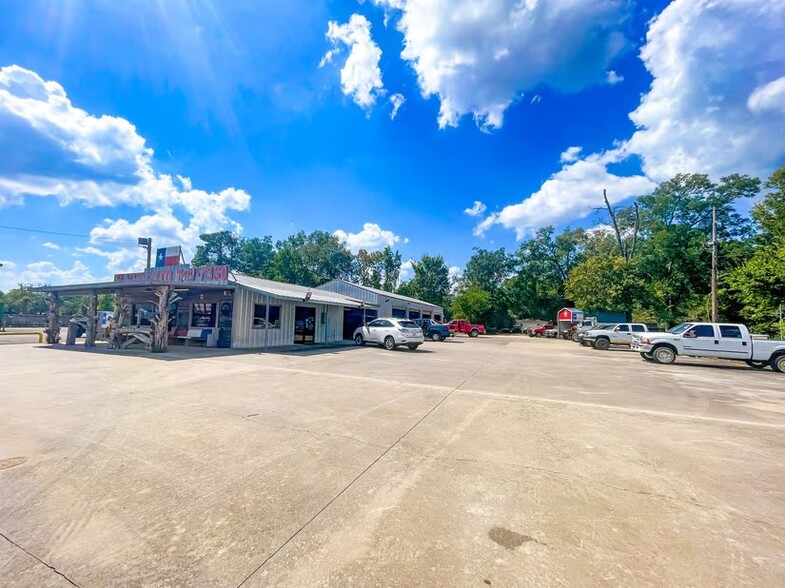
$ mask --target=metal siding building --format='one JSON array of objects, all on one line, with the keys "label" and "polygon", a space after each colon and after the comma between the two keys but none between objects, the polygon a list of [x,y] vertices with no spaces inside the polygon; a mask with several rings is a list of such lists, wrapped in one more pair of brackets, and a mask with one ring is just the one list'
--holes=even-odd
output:
[{"label": "metal siding building", "polygon": [[374,288],[357,284],[343,280],[337,279],[317,287],[318,289],[341,294],[348,297],[361,300],[378,309],[378,317],[415,318],[433,318],[440,321],[444,318],[443,307],[420,300]]}]

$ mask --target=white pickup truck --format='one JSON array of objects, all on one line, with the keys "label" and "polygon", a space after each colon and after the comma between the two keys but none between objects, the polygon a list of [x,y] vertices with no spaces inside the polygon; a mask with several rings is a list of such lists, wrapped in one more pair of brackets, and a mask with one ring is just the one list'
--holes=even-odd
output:
[{"label": "white pickup truck", "polygon": [[672,364],[678,355],[694,357],[711,357],[742,361],[753,368],[762,369],[769,365],[776,372],[785,372],[785,341],[769,340],[752,336],[745,325],[737,324],[688,322],[679,325],[666,332],[652,332],[634,337],[631,348],[639,352],[644,359],[663,364]]},{"label": "white pickup truck", "polygon": [[645,324],[641,323],[620,323],[613,325],[608,325],[585,332],[580,342],[585,346],[591,346],[599,350],[607,350],[612,345],[630,346],[635,335],[645,333],[650,331],[649,327]]}]

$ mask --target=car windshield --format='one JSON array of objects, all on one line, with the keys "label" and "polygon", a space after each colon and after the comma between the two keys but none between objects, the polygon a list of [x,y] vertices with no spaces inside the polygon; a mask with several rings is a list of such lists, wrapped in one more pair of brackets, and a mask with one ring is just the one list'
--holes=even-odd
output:
[{"label": "car windshield", "polygon": [[690,328],[693,324],[694,323],[682,323],[670,329],[668,332],[674,334],[679,334],[685,331]]},{"label": "car windshield", "polygon": [[406,328],[419,328],[417,324],[415,322],[406,320],[400,320],[402,321],[398,321],[400,326]]}]

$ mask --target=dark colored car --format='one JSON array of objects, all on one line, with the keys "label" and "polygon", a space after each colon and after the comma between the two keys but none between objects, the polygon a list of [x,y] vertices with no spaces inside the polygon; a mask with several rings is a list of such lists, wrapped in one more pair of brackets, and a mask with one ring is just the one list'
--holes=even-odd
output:
[{"label": "dark colored car", "polygon": [[434,341],[442,341],[451,336],[451,334],[447,326],[430,319],[415,319],[414,322],[420,326],[426,339],[430,339]]}]

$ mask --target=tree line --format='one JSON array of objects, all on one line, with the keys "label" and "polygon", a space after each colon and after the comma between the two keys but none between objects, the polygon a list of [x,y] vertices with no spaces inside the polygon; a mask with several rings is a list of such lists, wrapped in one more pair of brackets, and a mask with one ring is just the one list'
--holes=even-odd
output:
[{"label": "tree line", "polygon": [[[381,251],[352,253],[337,237],[325,231],[299,232],[275,243],[271,237],[243,237],[226,231],[202,235],[192,263],[228,265],[232,270],[257,277],[314,287],[333,279],[343,279],[392,292],[396,292],[443,306],[447,317],[464,318],[495,328],[511,326],[516,319],[553,319],[562,306],[575,306],[589,313],[602,310],[627,312],[633,320],[671,325],[684,320],[709,319],[712,210],[716,211],[719,248],[719,307],[722,320],[745,322],[757,331],[775,334],[779,331],[778,308],[785,303],[785,165],[774,172],[765,183],[748,175],[732,174],[714,182],[705,174],[680,174],[658,185],[651,194],[640,196],[627,206],[612,208],[605,197],[608,222],[589,229],[542,227],[520,243],[516,250],[475,248],[460,277],[452,278],[442,255],[425,254],[411,263],[413,275],[409,281],[401,281],[402,255],[388,246]],[[43,298],[22,288],[0,295],[0,306],[10,313],[46,312]],[[85,307],[87,301],[76,299],[63,312]],[[754,206],[751,200],[762,195]]]}]

